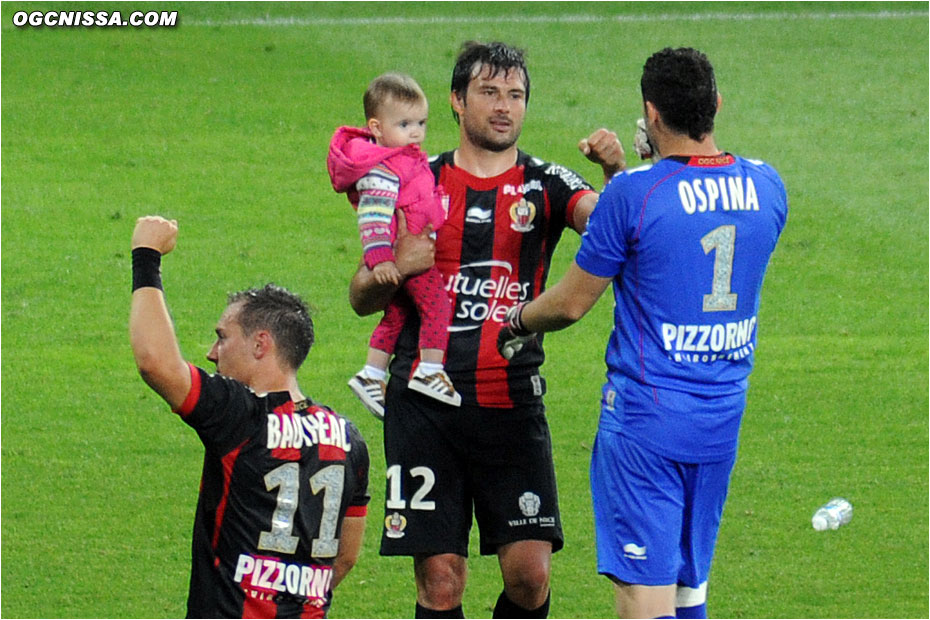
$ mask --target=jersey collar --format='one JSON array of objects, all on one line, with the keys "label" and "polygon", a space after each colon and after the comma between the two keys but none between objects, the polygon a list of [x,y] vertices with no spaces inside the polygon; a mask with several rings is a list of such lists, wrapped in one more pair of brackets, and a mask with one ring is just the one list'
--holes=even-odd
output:
[{"label": "jersey collar", "polygon": [[731,165],[735,162],[735,157],[731,154],[724,152],[710,156],[697,156],[673,155],[666,158],[689,166],[704,167],[719,167]]}]

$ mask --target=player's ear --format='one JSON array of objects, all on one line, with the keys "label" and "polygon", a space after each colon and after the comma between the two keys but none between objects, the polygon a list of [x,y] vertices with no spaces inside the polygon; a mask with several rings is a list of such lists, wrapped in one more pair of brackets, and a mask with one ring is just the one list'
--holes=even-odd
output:
[{"label": "player's ear", "polygon": [[646,118],[653,127],[657,123],[660,117],[659,113],[656,107],[652,102],[648,100],[644,102],[644,107]]},{"label": "player's ear", "polygon": [[464,111],[464,100],[460,97],[456,91],[450,91],[450,104],[453,110],[456,114],[461,115]]},{"label": "player's ear", "polygon": [[274,340],[269,331],[265,330],[257,330],[253,335],[253,355],[255,359],[262,359],[272,351],[274,347]]},{"label": "player's ear", "polygon": [[722,99],[722,95],[718,90],[717,94],[716,111],[719,112],[722,106],[723,98]]}]

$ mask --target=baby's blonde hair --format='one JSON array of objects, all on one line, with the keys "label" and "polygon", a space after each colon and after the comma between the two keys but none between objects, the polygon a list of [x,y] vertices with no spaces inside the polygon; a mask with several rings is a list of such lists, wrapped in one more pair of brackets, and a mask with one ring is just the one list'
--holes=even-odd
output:
[{"label": "baby's blonde hair", "polygon": [[408,75],[400,73],[385,73],[371,81],[363,97],[365,117],[367,121],[376,116],[380,107],[387,99],[392,98],[403,103],[411,103],[426,101],[426,96],[416,81]]}]

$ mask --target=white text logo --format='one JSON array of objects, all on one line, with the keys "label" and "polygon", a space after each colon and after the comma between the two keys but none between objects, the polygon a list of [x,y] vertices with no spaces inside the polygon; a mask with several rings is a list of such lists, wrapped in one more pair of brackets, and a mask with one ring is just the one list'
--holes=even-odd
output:
[{"label": "white text logo", "polygon": [[[502,323],[509,308],[529,298],[531,284],[510,280],[513,269],[509,262],[492,260],[461,265],[459,272],[447,278],[446,290],[456,295],[457,301],[455,319],[474,323],[470,325],[456,325],[449,328],[450,332],[470,330],[479,328],[481,323],[487,320]],[[494,279],[476,276],[473,271],[487,267],[503,269],[507,272]]]}]

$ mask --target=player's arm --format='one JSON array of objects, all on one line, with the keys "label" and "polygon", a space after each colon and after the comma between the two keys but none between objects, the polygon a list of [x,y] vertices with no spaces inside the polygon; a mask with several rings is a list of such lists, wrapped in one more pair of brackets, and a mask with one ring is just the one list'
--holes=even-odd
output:
[{"label": "player's arm", "polygon": [[[423,272],[433,266],[435,259],[435,245],[430,236],[433,228],[428,224],[418,235],[411,234],[407,232],[405,216],[402,211],[397,210],[397,234],[394,245],[395,264],[403,279]],[[350,284],[349,301],[354,311],[361,317],[383,310],[400,286],[391,282],[379,283],[373,272],[362,261]]]},{"label": "player's arm", "polygon": [[358,559],[362,544],[366,520],[366,516],[350,517],[346,516],[343,520],[338,552],[333,564],[333,571],[332,588],[336,587],[351,570],[355,565]]},{"label": "player's arm", "polygon": [[588,220],[596,205],[600,194],[592,192],[586,194],[578,199],[572,215],[572,228],[580,234],[583,234],[586,228]]},{"label": "player's arm", "polygon": [[578,321],[591,309],[612,280],[612,278],[595,276],[582,269],[573,261],[566,273],[556,285],[548,289],[536,299],[520,307],[519,315],[523,328],[531,332],[546,332],[560,330]]},{"label": "player's arm", "polygon": [[138,219],[132,238],[133,262],[133,289],[129,325],[131,346],[137,367],[144,381],[176,410],[183,403],[191,388],[190,370],[180,351],[161,287],[160,276],[160,257],[175,248],[178,230],[177,223],[157,216],[147,216]]},{"label": "player's arm", "polygon": [[[601,166],[604,176],[604,185],[606,186],[614,175],[626,169],[625,153],[616,133],[604,128],[600,128],[579,142],[578,148],[589,160]],[[574,209],[572,227],[580,234],[584,232],[589,217],[596,205],[599,195],[594,192],[583,196],[579,199]]]},{"label": "player's arm", "polygon": [[509,360],[523,349],[526,343],[534,339],[536,333],[560,330],[571,325],[579,320],[591,309],[613,278],[594,276],[583,270],[574,261],[560,281],[533,301],[512,307],[507,314],[506,323],[498,335],[497,348],[502,357]]}]

